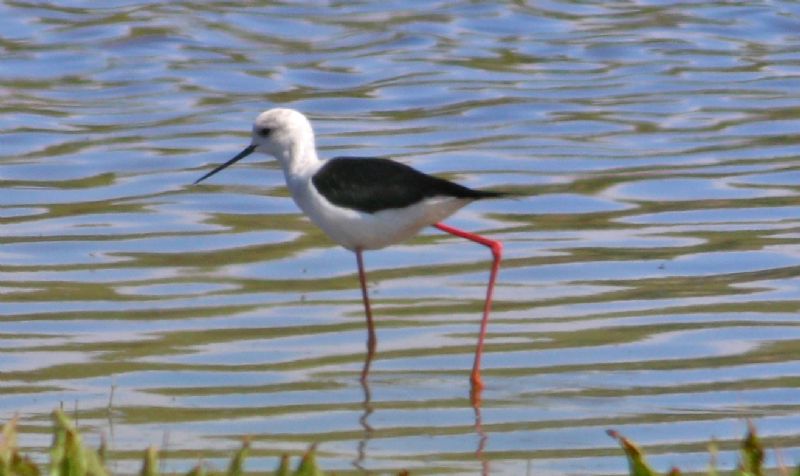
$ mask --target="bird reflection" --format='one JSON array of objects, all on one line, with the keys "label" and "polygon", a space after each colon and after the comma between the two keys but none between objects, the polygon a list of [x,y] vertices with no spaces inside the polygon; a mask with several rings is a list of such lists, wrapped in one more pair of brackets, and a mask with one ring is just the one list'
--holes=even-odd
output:
[{"label": "bird reflection", "polygon": [[[368,472],[364,465],[367,447],[374,433],[374,429],[368,421],[374,410],[371,399],[371,390],[368,378],[362,378],[360,382],[363,394],[362,407],[363,411],[359,419],[359,424],[363,430],[363,436],[357,445],[357,456],[352,464],[361,471]],[[479,439],[474,455],[481,465],[481,475],[486,476],[490,475],[490,461],[484,453],[489,438],[482,425],[482,416],[481,407],[482,403],[481,394],[482,388],[473,388],[470,393],[470,404],[474,413],[474,430]],[[367,374],[371,365],[374,355],[373,353],[367,353],[362,372],[362,376]]]}]

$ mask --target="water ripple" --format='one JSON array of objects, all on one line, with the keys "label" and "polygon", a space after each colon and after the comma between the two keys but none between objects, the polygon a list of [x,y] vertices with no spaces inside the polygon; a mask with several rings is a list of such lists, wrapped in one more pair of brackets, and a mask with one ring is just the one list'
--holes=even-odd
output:
[{"label": "water ripple", "polygon": [[[535,3],[408,2],[253,5],[247,2],[159,2],[122,0],[102,3],[17,1],[0,4],[0,127],[4,141],[0,156],[0,356],[5,419],[19,412],[27,422],[22,444],[44,455],[50,442],[40,433],[48,412],[59,404],[75,407],[90,438],[107,433],[115,470],[139,471],[133,451],[169,438],[169,470],[189,468],[198,450],[219,467],[243,434],[253,436],[251,470],[272,469],[279,451],[301,451],[315,441],[325,468],[343,472],[400,470],[500,474],[621,474],[627,465],[604,430],[613,426],[644,445],[659,468],[703,469],[708,461],[700,449],[710,437],[735,440],[744,430],[743,418],[754,418],[763,436],[791,462],[800,452],[786,437],[798,432],[796,348],[800,246],[798,140],[799,9],[792,1],[767,4],[646,2],[595,4],[555,1]],[[489,259],[484,249],[431,231],[405,244],[366,255],[381,345],[369,387],[357,382],[364,356],[364,325],[353,256],[332,244],[296,211],[275,163],[251,159],[203,186],[190,185],[203,171],[242,150],[254,115],[273,104],[298,108],[314,119],[322,155],[383,155],[476,187],[514,189],[521,198],[473,205],[452,219],[454,224],[504,240],[507,248],[484,358],[486,388],[478,411],[470,405],[467,381]],[[720,460],[732,468],[736,452],[721,451]]]}]

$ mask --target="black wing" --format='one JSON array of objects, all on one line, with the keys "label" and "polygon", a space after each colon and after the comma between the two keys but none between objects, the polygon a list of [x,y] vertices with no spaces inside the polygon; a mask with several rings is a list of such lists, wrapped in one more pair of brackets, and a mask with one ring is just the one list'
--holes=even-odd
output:
[{"label": "black wing", "polygon": [[474,190],[446,180],[425,174],[401,163],[381,158],[336,157],[327,161],[312,178],[314,186],[328,201],[336,205],[369,213],[374,213],[385,209],[402,208],[432,197],[440,196],[470,199],[476,199],[500,196],[502,193]]}]

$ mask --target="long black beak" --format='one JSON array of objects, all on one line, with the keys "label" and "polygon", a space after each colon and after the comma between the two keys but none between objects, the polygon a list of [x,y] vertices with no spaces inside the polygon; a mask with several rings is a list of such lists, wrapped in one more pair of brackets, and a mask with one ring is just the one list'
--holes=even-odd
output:
[{"label": "long black beak", "polygon": [[194,184],[197,184],[209,177],[224,169],[251,154],[255,150],[256,146],[255,144],[251,144],[234,157],[226,162],[218,166],[211,171],[204,175],[200,178],[195,181]]}]

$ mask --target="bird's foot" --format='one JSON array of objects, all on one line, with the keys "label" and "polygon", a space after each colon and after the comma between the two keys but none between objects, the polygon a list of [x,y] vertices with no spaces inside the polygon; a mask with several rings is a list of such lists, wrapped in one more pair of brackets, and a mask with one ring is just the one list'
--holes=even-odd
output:
[{"label": "bird's foot", "polygon": [[473,374],[471,378],[470,400],[473,407],[477,409],[481,407],[481,395],[484,388],[484,385],[479,374]]}]

